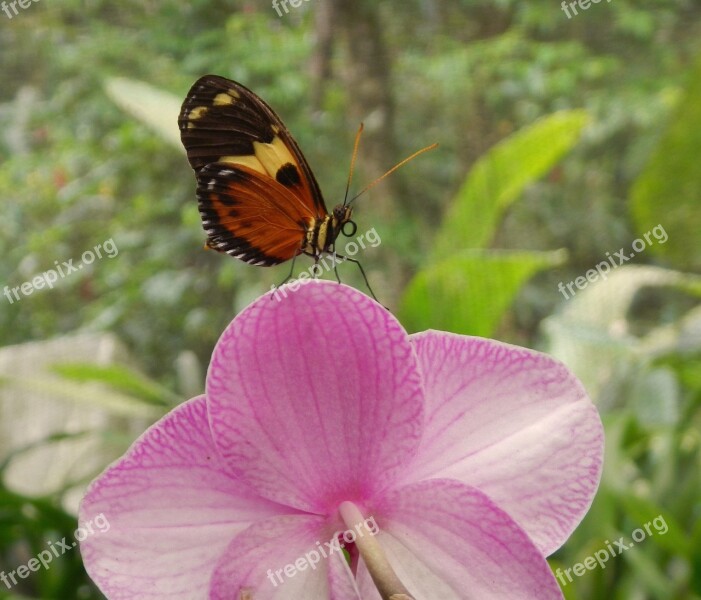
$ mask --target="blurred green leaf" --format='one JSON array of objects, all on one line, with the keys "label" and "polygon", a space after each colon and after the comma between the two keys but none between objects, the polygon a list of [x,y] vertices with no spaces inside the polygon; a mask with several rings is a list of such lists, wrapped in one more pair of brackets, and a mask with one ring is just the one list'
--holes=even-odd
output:
[{"label": "blurred green leaf", "polygon": [[[645,530],[646,536],[641,543],[654,544],[674,554],[689,557],[691,546],[683,529],[671,512],[658,505],[650,499],[644,498],[628,493],[617,494],[618,501],[636,527]],[[645,529],[647,523],[651,533],[648,535]],[[666,530],[664,533],[659,530]]]},{"label": "blurred green leaf", "polygon": [[674,288],[696,296],[701,296],[701,276],[642,265],[630,265],[611,270],[605,281],[598,281],[579,291],[564,304],[559,312],[548,317],[542,322],[541,327],[547,339],[546,350],[564,361],[583,382],[590,396],[600,399],[600,388],[616,374],[629,369],[633,364],[650,359],[656,352],[672,343],[679,336],[676,328],[655,327],[644,337],[635,336],[628,324],[629,310],[637,294],[644,288]]},{"label": "blurred green leaf", "polygon": [[701,519],[697,518],[691,533],[691,564],[692,580],[691,582],[692,588],[701,598]]},{"label": "blurred green leaf", "polygon": [[66,440],[73,440],[81,438],[92,433],[88,431],[80,431],[69,433],[59,433],[50,435],[36,441],[11,450],[5,454],[0,462],[0,476],[14,458],[24,453],[43,446]]},{"label": "blurred green leaf", "polygon": [[120,77],[109,78],[105,83],[105,91],[112,100],[125,111],[150,127],[166,141],[178,148],[182,149],[177,121],[182,101],[180,98],[142,82]]},{"label": "blurred green leaf", "polygon": [[[0,564],[6,572],[26,563],[29,558],[46,549],[49,541],[56,543],[64,538],[70,543],[78,524],[75,516],[64,511],[59,497],[31,497],[20,494],[6,488],[0,479]],[[104,597],[94,586],[83,569],[80,551],[76,548],[60,555],[50,562],[50,568],[37,571],[6,595],[0,594],[0,598],[38,598],[50,600],[77,599],[100,599]],[[22,591],[33,592],[30,596],[20,595]]]},{"label": "blurred green leaf", "polygon": [[647,591],[648,597],[658,600],[669,600],[670,596],[670,586],[668,574],[664,573],[658,564],[651,555],[634,546],[634,547],[622,553],[622,557],[632,568],[632,574],[635,579],[637,584]]},{"label": "blurred green leaf", "polygon": [[659,143],[654,150],[644,170],[636,181],[631,191],[631,201],[632,215],[640,234],[661,223],[669,237],[665,244],[654,244],[650,250],[673,259],[682,269],[701,266],[701,211],[698,206],[701,195],[701,174],[698,157],[701,146],[701,59],[689,75],[688,87]]},{"label": "blurred green leaf", "polygon": [[659,359],[658,364],[668,365],[675,369],[682,383],[696,394],[701,394],[701,357],[680,356],[674,353]]},{"label": "blurred green leaf", "polygon": [[179,403],[180,398],[163,386],[144,376],[121,365],[102,365],[86,363],[62,363],[52,365],[51,370],[65,379],[81,383],[92,382],[102,383],[116,390],[133,396],[147,403],[163,407],[168,407]]},{"label": "blurred green leaf", "polygon": [[152,404],[135,397],[111,391],[97,385],[92,386],[68,381],[58,382],[48,378],[38,378],[30,379],[18,377],[8,377],[10,384],[16,388],[47,395],[73,402],[77,401],[91,407],[99,406],[117,416],[144,418],[154,421],[164,415],[166,409],[157,407]]},{"label": "blurred green leaf", "polygon": [[410,283],[405,292],[400,310],[401,320],[410,331],[418,331],[430,328],[479,336],[489,336],[495,329],[523,283],[539,270],[552,267],[563,263],[566,255],[564,251],[547,252],[499,250],[467,250],[420,271]]},{"label": "blurred green leaf", "polygon": [[647,371],[635,380],[632,391],[630,395],[632,399],[631,407],[637,418],[642,425],[650,427],[661,427],[674,425],[678,422],[680,415],[680,398],[679,387],[675,373],[671,368],[661,367]]},{"label": "blurred green leaf", "polygon": [[526,186],[545,174],[561,157],[575,145],[588,118],[584,110],[561,111],[544,117],[500,142],[475,163],[444,219],[443,224],[437,234],[433,257],[442,258],[462,249],[486,247],[492,238],[503,211],[520,196]]}]

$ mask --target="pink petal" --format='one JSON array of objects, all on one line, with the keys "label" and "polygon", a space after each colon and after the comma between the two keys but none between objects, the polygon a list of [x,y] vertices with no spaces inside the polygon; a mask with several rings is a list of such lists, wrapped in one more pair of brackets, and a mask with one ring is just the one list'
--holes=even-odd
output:
[{"label": "pink petal", "polygon": [[[512,518],[480,491],[453,480],[435,479],[413,484],[394,490],[368,512],[374,517],[378,528],[377,538],[396,574],[415,600],[463,600],[467,598],[483,600],[546,600],[563,598],[560,589],[545,559],[529,537]],[[363,600],[378,600],[380,596],[375,589],[362,559],[358,571],[358,582]]]},{"label": "pink petal", "polygon": [[[252,494],[228,472],[213,443],[208,423],[205,397],[201,396],[182,404],[145,432],[124,456],[92,483],[81,505],[79,517],[81,523],[93,522],[94,533],[81,542],[81,552],[88,573],[109,599],[134,599],[145,600],[165,598],[189,600],[204,597],[214,566],[236,534],[257,520],[291,511]],[[109,525],[100,533],[96,526],[104,520]]]},{"label": "pink petal", "polygon": [[391,483],[417,449],[423,420],[423,395],[413,347],[404,329],[387,310],[357,290],[330,281],[309,281],[293,292],[287,285],[279,302],[271,294],[258,299],[233,320],[216,345],[207,380],[207,394],[214,439],[233,471],[264,497],[317,514],[331,514],[342,501],[372,497]]},{"label": "pink petal", "polygon": [[217,565],[211,584],[209,599],[214,600],[240,600],[242,591],[249,591],[253,600],[287,600],[291,599],[320,600],[361,600],[340,546],[331,548],[327,545],[334,537],[334,529],[329,526],[327,519],[319,516],[296,515],[271,518],[253,525],[235,538]]},{"label": "pink petal", "polygon": [[412,337],[423,373],[426,396],[426,428],[417,458],[411,468],[410,481],[436,477],[454,478],[481,489],[514,518],[529,534],[546,556],[564,542],[588,510],[599,483],[603,457],[603,431],[599,415],[579,381],[564,365],[544,354],[486,339],[429,331]]}]

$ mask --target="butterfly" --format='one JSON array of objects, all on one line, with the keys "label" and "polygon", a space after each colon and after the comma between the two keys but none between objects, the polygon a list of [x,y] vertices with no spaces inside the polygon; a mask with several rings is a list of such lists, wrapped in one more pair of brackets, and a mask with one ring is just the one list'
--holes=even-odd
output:
[{"label": "butterfly", "polygon": [[[279,117],[267,103],[242,84],[217,75],[205,75],[195,82],[185,98],[178,120],[182,142],[197,179],[197,198],[203,226],[207,235],[206,246],[254,265],[270,266],[293,260],[300,254],[309,255],[317,263],[326,252],[358,264],[367,285],[365,271],[357,260],[337,255],[335,246],[338,235],[353,236],[358,228],[352,217],[352,203],[360,194],[348,201],[348,191],[362,126],[357,133],[345,200],[329,212],[316,179],[298,145]],[[406,159],[375,181],[372,185],[409,160],[434,144]]]}]

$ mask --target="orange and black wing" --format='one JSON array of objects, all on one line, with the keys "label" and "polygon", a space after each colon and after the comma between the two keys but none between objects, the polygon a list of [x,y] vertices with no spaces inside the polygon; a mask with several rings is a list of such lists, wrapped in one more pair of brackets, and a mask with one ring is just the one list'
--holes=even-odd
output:
[{"label": "orange and black wing", "polygon": [[218,162],[204,166],[198,173],[197,196],[204,229],[208,235],[207,246],[254,265],[269,266],[285,262],[299,253],[304,245],[306,229],[313,216],[308,205],[303,202],[281,183],[246,166]]},{"label": "orange and black wing", "polygon": [[208,235],[207,246],[254,264],[271,265],[286,261],[302,251],[307,229],[328,214],[318,185],[298,146],[277,115],[262,99],[240,84],[218,76],[208,75],[201,78],[193,85],[184,102],[179,118],[181,137],[190,163],[197,175],[197,195],[204,228]]}]

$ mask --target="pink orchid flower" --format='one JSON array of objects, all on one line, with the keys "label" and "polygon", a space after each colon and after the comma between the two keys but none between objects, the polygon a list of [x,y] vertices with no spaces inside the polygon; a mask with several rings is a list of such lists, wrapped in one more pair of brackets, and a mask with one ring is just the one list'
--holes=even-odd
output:
[{"label": "pink orchid flower", "polygon": [[599,483],[604,439],[599,415],[578,380],[562,364],[543,354],[491,340],[432,331],[409,336],[391,313],[363,294],[336,282],[309,281],[277,302],[267,293],[234,318],[215,347],[207,378],[205,395],[186,401],[146,431],[123,457],[92,482],[80,507],[81,522],[102,514],[110,523],[109,532],[87,537],[80,545],[87,571],[109,599],[316,600],[379,600],[538,599],[563,598],[545,557],[560,546],[586,513]]}]

